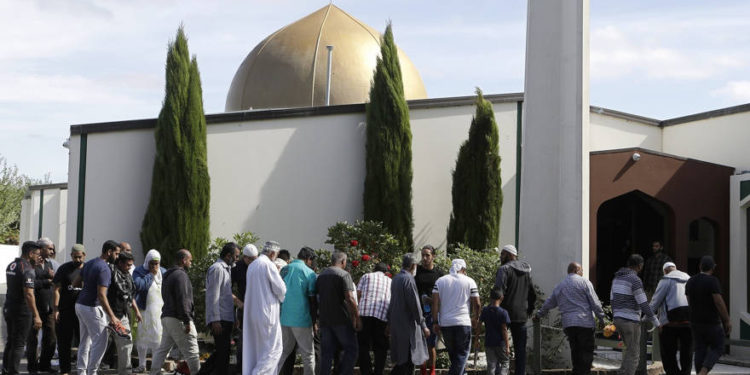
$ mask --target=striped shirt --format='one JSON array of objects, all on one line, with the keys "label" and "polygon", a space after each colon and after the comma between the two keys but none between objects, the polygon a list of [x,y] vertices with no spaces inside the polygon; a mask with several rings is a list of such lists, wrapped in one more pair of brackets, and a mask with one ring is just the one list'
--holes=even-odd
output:
[{"label": "striped shirt", "polygon": [[574,273],[570,273],[563,281],[556,286],[551,294],[537,314],[540,317],[546,315],[549,310],[558,307],[561,314],[563,328],[572,327],[578,327],[595,328],[595,322],[593,317],[594,313],[601,319],[605,317],[599,300],[590,281]]},{"label": "striped shirt", "polygon": [[637,322],[641,321],[641,312],[648,316],[652,321],[657,319],[654,314],[648,303],[641,280],[633,269],[627,268],[622,268],[615,273],[610,296],[612,309],[614,317]]},{"label": "striped shirt", "polygon": [[376,318],[383,321],[387,321],[387,315],[390,303],[391,295],[391,279],[382,272],[377,271],[363,275],[358,284],[357,291],[361,293],[361,298],[359,302],[359,312],[360,316],[367,316]]}]

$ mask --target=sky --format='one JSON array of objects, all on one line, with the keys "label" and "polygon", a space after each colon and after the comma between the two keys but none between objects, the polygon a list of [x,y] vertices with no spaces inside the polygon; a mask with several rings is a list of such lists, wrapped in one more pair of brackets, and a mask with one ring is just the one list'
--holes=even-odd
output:
[{"label": "sky", "polygon": [[[55,182],[67,182],[68,152],[61,145],[69,135],[70,125],[157,117],[164,95],[164,69],[167,45],[182,22],[185,28],[191,53],[196,55],[201,73],[205,113],[222,113],[231,80],[244,57],[267,35],[327,5],[328,1],[278,0],[213,1],[141,0],[0,0],[0,155],[26,175]],[[666,119],[750,102],[750,2],[725,0],[716,2],[686,0],[634,1],[590,0],[590,104],[658,119]],[[373,1],[337,0],[333,4],[376,29],[383,30],[390,19],[397,44],[405,51],[420,72],[430,98],[472,95],[475,87],[481,87],[485,94],[523,92],[526,15],[527,1],[474,0],[470,1],[384,0]]]}]

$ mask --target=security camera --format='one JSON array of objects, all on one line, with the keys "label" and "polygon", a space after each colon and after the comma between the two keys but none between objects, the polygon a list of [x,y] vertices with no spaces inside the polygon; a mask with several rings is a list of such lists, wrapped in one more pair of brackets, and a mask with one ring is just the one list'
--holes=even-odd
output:
[{"label": "security camera", "polygon": [[641,155],[637,152],[632,155],[632,160],[635,162],[639,161],[641,157]]}]

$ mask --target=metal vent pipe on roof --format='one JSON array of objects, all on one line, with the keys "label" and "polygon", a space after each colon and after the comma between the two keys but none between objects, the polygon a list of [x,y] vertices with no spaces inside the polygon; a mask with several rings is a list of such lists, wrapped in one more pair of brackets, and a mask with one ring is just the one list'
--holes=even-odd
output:
[{"label": "metal vent pipe on roof", "polygon": [[331,79],[332,73],[332,53],[334,46],[332,45],[328,45],[326,46],[328,53],[327,71],[326,94],[326,98],[325,105],[328,106],[330,105]]}]

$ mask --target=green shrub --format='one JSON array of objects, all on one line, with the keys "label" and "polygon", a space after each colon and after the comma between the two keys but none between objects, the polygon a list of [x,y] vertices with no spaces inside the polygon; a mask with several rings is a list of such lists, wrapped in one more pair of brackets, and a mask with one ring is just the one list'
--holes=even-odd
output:
[{"label": "green shrub", "polygon": [[[391,269],[391,273],[397,272],[401,263],[401,259],[406,250],[394,236],[388,232],[380,222],[358,220],[353,225],[346,222],[339,222],[328,228],[328,238],[325,242],[333,245],[335,250],[346,252],[348,258],[347,269],[351,274],[355,284],[366,273],[371,272],[377,263],[382,262],[388,265]],[[326,250],[318,250],[319,257],[318,262],[319,269],[323,270],[322,264],[329,265],[331,252]]]}]

